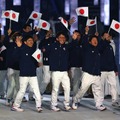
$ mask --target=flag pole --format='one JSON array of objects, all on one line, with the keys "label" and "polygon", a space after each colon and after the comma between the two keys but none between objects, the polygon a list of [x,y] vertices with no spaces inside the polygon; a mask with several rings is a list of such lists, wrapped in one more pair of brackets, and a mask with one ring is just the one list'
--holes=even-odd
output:
[{"label": "flag pole", "polygon": [[11,29],[11,20],[10,18],[9,29]]},{"label": "flag pole", "polygon": [[108,32],[109,35],[110,30],[110,26]]},{"label": "flag pole", "polygon": [[28,23],[29,19],[29,17],[26,22],[26,25]]},{"label": "flag pole", "polygon": [[66,28],[70,33],[71,34],[73,33],[67,28]]},{"label": "flag pole", "polygon": [[98,32],[97,25],[97,17],[95,17],[96,25],[96,32]]}]

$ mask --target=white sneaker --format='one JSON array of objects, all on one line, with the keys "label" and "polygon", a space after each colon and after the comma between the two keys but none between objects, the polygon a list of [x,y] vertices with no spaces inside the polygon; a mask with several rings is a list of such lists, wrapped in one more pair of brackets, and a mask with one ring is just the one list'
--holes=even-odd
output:
[{"label": "white sneaker", "polygon": [[42,112],[44,110],[40,107],[38,107],[37,110],[38,112]]},{"label": "white sneaker", "polygon": [[63,107],[67,110],[70,110],[72,108],[68,105],[66,105]]},{"label": "white sneaker", "polygon": [[116,107],[120,107],[120,103],[118,102],[114,102],[113,101],[112,106]]},{"label": "white sneaker", "polygon": [[72,109],[75,110],[77,110],[78,107],[77,103],[73,103],[72,105]]},{"label": "white sneaker", "polygon": [[97,106],[97,110],[103,111],[107,109],[106,108],[104,105],[99,105],[101,106]]},{"label": "white sneaker", "polygon": [[23,112],[25,110],[20,108],[21,107],[14,107],[14,106],[10,109],[13,111]]},{"label": "white sneaker", "polygon": [[56,112],[61,111],[59,110],[61,109],[56,106],[52,106],[51,109]]}]

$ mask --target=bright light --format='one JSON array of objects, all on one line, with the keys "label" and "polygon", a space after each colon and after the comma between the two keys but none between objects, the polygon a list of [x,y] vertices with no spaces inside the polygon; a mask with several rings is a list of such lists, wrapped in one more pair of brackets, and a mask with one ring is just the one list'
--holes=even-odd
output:
[{"label": "bright light", "polygon": [[[39,12],[40,12],[40,1],[42,0],[34,0],[34,11]],[[34,20],[34,27],[38,25],[38,20]]]},{"label": "bright light", "polygon": [[101,0],[101,22],[104,22],[104,25],[109,25],[110,23],[110,1],[108,0]]},{"label": "bright light", "polygon": [[65,14],[68,15],[70,14],[70,0],[65,0]]},{"label": "bright light", "polygon": [[[2,18],[0,17],[0,23],[2,24],[1,33],[3,36],[4,34],[4,26],[6,25],[6,21],[5,18]],[[0,16],[1,16],[3,10],[5,10],[5,0],[0,0]]]},{"label": "bright light", "polygon": [[70,0],[70,6],[71,10],[70,8],[71,13],[70,11],[70,17],[75,17],[76,18],[76,22],[72,25],[70,29],[71,30],[71,34],[74,30],[78,30],[78,17],[75,11],[75,10],[78,6],[78,0]]},{"label": "bright light", "polygon": [[98,1],[100,0],[94,0],[94,5],[98,5]]},{"label": "bright light", "polygon": [[13,5],[21,5],[21,0],[13,0]]},{"label": "bright light", "polygon": [[110,5],[109,0],[103,0],[105,1],[104,8],[104,23],[105,25],[109,25],[110,23]]}]

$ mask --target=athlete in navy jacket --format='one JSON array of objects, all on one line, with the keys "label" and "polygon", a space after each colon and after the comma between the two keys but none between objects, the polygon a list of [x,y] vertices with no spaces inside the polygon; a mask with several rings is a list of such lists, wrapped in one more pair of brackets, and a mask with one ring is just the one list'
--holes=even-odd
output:
[{"label": "athlete in navy jacket", "polygon": [[20,88],[16,97],[15,101],[13,105],[12,110],[17,111],[22,111],[20,112],[25,111],[20,107],[22,100],[22,99],[25,93],[28,83],[29,83],[35,95],[36,107],[38,112],[41,112],[42,111],[41,104],[41,97],[39,89],[38,82],[36,74],[37,62],[32,56],[32,55],[35,51],[34,50],[33,44],[34,44],[33,38],[30,36],[26,36],[24,39],[24,43],[22,46],[22,43],[18,42],[17,43],[18,48],[17,49],[14,53],[14,57],[16,58],[13,58],[19,61],[20,71],[20,79],[19,77],[20,84]]}]

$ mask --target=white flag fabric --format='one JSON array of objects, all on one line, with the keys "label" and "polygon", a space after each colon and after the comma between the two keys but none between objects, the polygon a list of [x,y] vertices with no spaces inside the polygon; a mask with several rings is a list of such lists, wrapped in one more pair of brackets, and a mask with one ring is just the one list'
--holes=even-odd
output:
[{"label": "white flag fabric", "polygon": [[86,27],[87,26],[92,26],[97,24],[96,18],[94,19],[87,19]]},{"label": "white flag fabric", "polygon": [[12,20],[18,22],[19,18],[19,13],[12,10],[11,9],[10,18]]},{"label": "white flag fabric", "polygon": [[112,22],[110,28],[111,28],[117,32],[120,33],[120,22],[116,21],[117,20],[112,20]]},{"label": "white flag fabric", "polygon": [[42,17],[42,13],[37,12],[33,11],[30,16],[29,19],[38,20]]},{"label": "white flag fabric", "polygon": [[64,18],[60,17],[57,19],[60,19],[61,23],[68,29],[68,20],[67,22]]},{"label": "white flag fabric", "polygon": [[76,12],[78,16],[81,16],[88,17],[88,7],[78,7],[77,9],[76,7]]},{"label": "white flag fabric", "polygon": [[36,62],[41,62],[42,60],[42,54],[40,49],[38,49],[32,54],[32,58],[33,57],[38,61]]},{"label": "white flag fabric", "polygon": [[0,17],[5,18],[10,18],[10,10],[5,10],[7,11],[2,11],[2,16]]},{"label": "white flag fabric", "polygon": [[4,51],[5,49],[6,51],[6,47],[3,45],[0,49],[0,53]]},{"label": "white flag fabric", "polygon": [[50,23],[47,22],[47,21],[40,19],[39,21],[38,28],[41,28],[45,30],[49,31],[50,27]]},{"label": "white flag fabric", "polygon": [[19,13],[12,10],[5,10],[7,11],[2,11],[2,18],[9,18],[11,20],[18,22],[19,18]]}]

